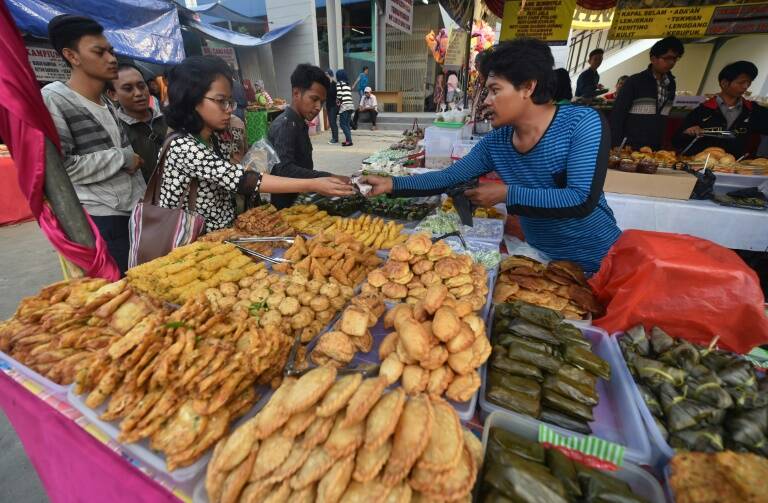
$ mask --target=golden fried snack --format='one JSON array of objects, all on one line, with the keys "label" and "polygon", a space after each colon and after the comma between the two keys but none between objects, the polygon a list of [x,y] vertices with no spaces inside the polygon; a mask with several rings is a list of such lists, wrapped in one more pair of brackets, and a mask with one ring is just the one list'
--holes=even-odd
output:
[{"label": "golden fried snack", "polygon": [[459,333],[461,325],[460,324],[461,321],[458,316],[454,308],[443,306],[434,312],[433,331],[434,335],[442,342],[447,342]]},{"label": "golden fried snack", "polygon": [[361,422],[357,422],[353,424],[348,424],[342,419],[341,415],[337,415],[333,428],[329,436],[324,445],[324,449],[335,459],[343,458],[356,451],[359,446],[363,444],[365,437],[365,423]]},{"label": "golden fried snack", "polygon": [[402,374],[402,387],[408,395],[417,395],[425,390],[429,379],[429,371],[423,368],[419,365],[406,365]]},{"label": "golden fried snack", "polygon": [[389,458],[392,446],[391,441],[386,441],[380,446],[374,449],[369,449],[365,448],[357,451],[354,471],[352,476],[354,480],[364,483],[374,479],[379,473]]},{"label": "golden fried snack", "polygon": [[405,366],[400,360],[395,352],[391,352],[382,362],[379,371],[379,375],[385,377],[388,385],[390,385],[398,381],[402,376]]},{"label": "golden fried snack", "polygon": [[427,393],[431,396],[442,396],[454,378],[454,374],[450,367],[446,365],[444,365],[430,372],[429,380],[427,386]]},{"label": "golden fried snack", "polygon": [[432,316],[442,304],[448,294],[448,290],[443,284],[434,284],[436,285],[429,286],[422,302],[424,309]]},{"label": "golden fried snack", "polygon": [[431,238],[425,233],[414,233],[409,236],[405,243],[407,250],[413,255],[423,255],[428,253],[432,246]]},{"label": "golden fried snack", "polygon": [[319,482],[317,490],[317,503],[334,503],[338,502],[344,493],[351,479],[353,471],[355,467],[355,457],[353,453],[343,459],[335,462],[333,466]]},{"label": "golden fried snack", "polygon": [[477,476],[477,468],[474,459],[467,449],[463,449],[459,463],[452,469],[436,476],[435,472],[417,466],[411,475],[410,480],[411,487],[430,497],[445,501],[452,501],[463,497],[469,494],[473,487]]},{"label": "golden fried snack", "polygon": [[292,503],[314,503],[316,499],[317,495],[317,484],[310,484],[310,485],[298,491],[292,491],[288,499]]},{"label": "golden fried snack", "polygon": [[283,483],[274,485],[272,489],[266,496],[263,500],[263,503],[288,503],[291,494],[291,490],[288,481],[284,481]]},{"label": "golden fried snack", "polygon": [[316,412],[314,408],[310,408],[302,412],[294,414],[285,424],[281,433],[285,436],[292,438],[294,438],[300,435],[313,423],[316,416]]},{"label": "golden fried snack", "polygon": [[396,327],[399,336],[398,339],[399,343],[402,343],[403,347],[410,359],[418,361],[424,358],[428,355],[430,344],[429,346],[430,339],[423,326],[412,318],[408,318],[404,317]]},{"label": "golden fried snack", "polygon": [[449,357],[449,353],[443,344],[436,344],[430,349],[426,358],[420,361],[420,366],[429,371],[434,370],[444,365]]},{"label": "golden fried snack", "polygon": [[274,434],[264,440],[259,447],[251,472],[249,472],[250,480],[258,480],[267,476],[285,461],[288,457],[294,445],[294,438],[279,434]]},{"label": "golden fried snack", "polygon": [[349,336],[343,332],[339,331],[330,331],[321,335],[319,340],[312,353],[313,360],[316,361],[317,355],[324,355],[334,360],[343,364],[349,363],[353,359],[357,349]]},{"label": "golden fried snack", "polygon": [[471,432],[467,428],[462,428],[462,433],[463,433],[465,449],[470,453],[473,458],[478,469],[481,467],[483,460],[483,447],[481,441]]},{"label": "golden fried snack", "polygon": [[410,306],[405,305],[401,304],[397,304],[385,314],[384,321],[383,319],[384,328],[388,329],[395,326],[395,320],[399,317],[406,314],[410,316],[412,312]]},{"label": "golden fried snack", "polygon": [[258,478],[254,476],[261,475],[254,470],[251,474],[250,481],[255,482],[259,480],[271,484],[284,482],[301,468],[308,458],[311,450],[301,441],[295,441],[287,458],[265,478]]},{"label": "golden fried snack", "polygon": [[387,379],[382,377],[365,379],[350,399],[346,410],[346,414],[344,420],[345,425],[351,425],[363,421],[369,412],[379,399],[387,385]]},{"label": "golden fried snack", "polygon": [[351,306],[345,310],[340,321],[340,330],[350,336],[355,336],[359,337],[364,335],[368,328],[369,324],[369,314],[365,309],[354,306]]},{"label": "golden fried snack", "polygon": [[408,288],[404,285],[399,284],[389,281],[381,287],[381,291],[386,298],[393,299],[404,299],[408,294]]},{"label": "golden fried snack", "polygon": [[427,254],[427,258],[432,262],[436,262],[441,259],[449,256],[453,254],[452,248],[444,241],[438,241],[432,245]]},{"label": "golden fried snack", "polygon": [[462,351],[450,354],[447,361],[448,366],[458,375],[463,375],[468,374],[474,371],[476,367],[472,366],[475,359],[471,345],[470,347]]},{"label": "golden fried snack", "polygon": [[308,409],[316,403],[335,382],[337,371],[335,367],[325,366],[313,369],[301,376],[292,388],[290,394],[286,396],[283,405],[284,411],[288,414],[294,414]]},{"label": "golden fried snack", "polygon": [[416,461],[422,454],[428,443],[432,430],[434,416],[431,403],[428,397],[423,394],[408,400],[399,419],[394,435],[393,448],[382,477],[382,481],[390,487],[398,483],[405,478]]},{"label": "golden fried snack", "polygon": [[455,353],[463,351],[471,347],[476,337],[475,334],[469,325],[461,320],[459,332],[457,335],[446,342],[446,347],[450,353]]},{"label": "golden fried snack", "polygon": [[384,484],[378,477],[365,483],[361,483],[354,480],[350,482],[341,500],[341,503],[384,503],[391,489],[389,485]]},{"label": "golden fried snack", "polygon": [[417,463],[417,467],[436,472],[442,472],[452,469],[459,463],[464,445],[464,437],[458,417],[450,404],[439,398],[431,397],[435,420],[429,442],[423,454]]},{"label": "golden fried snack", "polygon": [[454,401],[461,402],[465,402],[470,400],[480,387],[481,381],[479,374],[475,371],[474,371],[464,375],[459,375],[454,378],[445,393],[446,397]]},{"label": "golden fried snack", "polygon": [[410,503],[412,500],[412,492],[411,488],[408,483],[404,482],[392,487],[384,503]]},{"label": "golden fried snack", "polygon": [[219,501],[223,503],[233,503],[237,501],[242,490],[246,484],[257,454],[255,451],[251,451],[246,459],[228,474],[222,485],[221,494]]},{"label": "golden fried snack", "polygon": [[211,460],[209,463],[204,484],[210,502],[215,502],[219,500],[224,482],[229,472],[215,469],[214,466],[221,465],[220,456],[224,446],[224,442],[219,442],[214,449]]},{"label": "golden fried snack", "polygon": [[343,377],[335,382],[332,386],[326,393],[317,408],[317,416],[322,417],[329,417],[335,414],[347,405],[348,402],[362,382],[363,379],[361,374],[355,373]]},{"label": "golden fried snack", "polygon": [[413,254],[409,251],[406,245],[402,244],[397,244],[390,249],[389,256],[391,260],[399,261],[404,262],[408,262],[412,257],[413,259]]},{"label": "golden fried snack", "polygon": [[334,463],[334,459],[323,447],[315,447],[299,471],[291,477],[290,482],[291,489],[296,490],[300,490],[313,483],[320,480]]},{"label": "golden fried snack", "polygon": [[365,444],[364,449],[368,450],[372,450],[376,449],[385,443],[394,432],[396,428],[406,401],[406,396],[403,388],[395,388],[394,390],[385,394],[378,402],[371,411],[366,420],[365,439]]},{"label": "golden fried snack", "polygon": [[380,360],[384,360],[396,349],[396,345],[398,340],[398,336],[397,332],[391,332],[384,337],[381,342],[379,348],[379,356]]},{"label": "golden fried snack", "polygon": [[318,445],[319,445],[326,441],[334,425],[334,417],[322,417],[318,416],[315,420],[305,432],[303,438],[303,443],[307,449],[311,449]]}]

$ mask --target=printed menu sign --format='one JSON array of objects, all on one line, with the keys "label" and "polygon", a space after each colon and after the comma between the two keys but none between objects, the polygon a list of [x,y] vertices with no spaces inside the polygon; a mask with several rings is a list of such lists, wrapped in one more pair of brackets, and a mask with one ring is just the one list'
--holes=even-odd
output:
[{"label": "printed menu sign", "polygon": [[27,48],[28,59],[37,79],[42,82],[65,81],[69,79],[70,75],[70,69],[64,61],[54,49],[50,48],[32,46]]},{"label": "printed menu sign", "polygon": [[505,4],[500,40],[510,40],[517,37],[531,37],[546,41],[551,45],[566,45],[574,14],[576,4],[575,0],[558,1],[550,0],[527,0],[521,10],[521,0],[509,0]]}]

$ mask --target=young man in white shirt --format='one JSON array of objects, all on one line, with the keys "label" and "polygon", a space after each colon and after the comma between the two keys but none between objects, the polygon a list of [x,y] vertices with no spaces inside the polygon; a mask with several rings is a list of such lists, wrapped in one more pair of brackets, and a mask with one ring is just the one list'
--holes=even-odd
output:
[{"label": "young man in white shirt", "polygon": [[362,114],[368,114],[372,123],[371,130],[377,130],[376,121],[378,112],[377,107],[377,100],[370,87],[365,87],[363,95],[353,117],[351,127],[355,130],[357,129],[359,117]]}]

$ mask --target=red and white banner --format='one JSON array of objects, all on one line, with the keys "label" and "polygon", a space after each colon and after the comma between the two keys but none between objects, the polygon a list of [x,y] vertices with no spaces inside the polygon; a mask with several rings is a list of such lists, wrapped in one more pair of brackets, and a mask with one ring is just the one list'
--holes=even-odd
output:
[{"label": "red and white banner", "polygon": [[43,47],[29,46],[26,47],[28,59],[37,79],[42,82],[65,81],[69,79],[70,75],[70,69],[59,54],[54,49]]},{"label": "red and white banner", "polygon": [[238,69],[236,53],[234,48],[230,47],[213,47],[207,46],[202,48],[203,55],[217,56],[222,59],[233,69]]}]

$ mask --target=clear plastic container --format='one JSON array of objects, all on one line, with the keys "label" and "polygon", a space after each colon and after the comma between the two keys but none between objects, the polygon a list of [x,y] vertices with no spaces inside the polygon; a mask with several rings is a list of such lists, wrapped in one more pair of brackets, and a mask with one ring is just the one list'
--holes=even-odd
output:
[{"label": "clear plastic container", "polygon": [[[641,465],[650,465],[652,460],[651,448],[645,426],[637,411],[633,394],[634,383],[619,370],[624,361],[616,351],[615,342],[602,330],[596,327],[579,327],[592,344],[592,352],[607,361],[611,367],[611,381],[599,379],[596,387],[599,395],[599,404],[593,409],[594,421],[589,423],[593,436],[625,446],[625,460]],[[484,367],[479,403],[483,417],[496,412],[514,417],[516,421],[536,426],[544,422],[537,419],[511,411],[485,400],[487,376]],[[586,436],[545,422],[554,430],[581,437]]]},{"label": "clear plastic container", "polygon": [[618,362],[615,368],[612,363],[612,369],[630,384],[631,392],[630,396],[634,402],[637,411],[642,420],[650,444],[651,452],[650,458],[647,463],[659,469],[664,467],[674,455],[674,450],[663,437],[654,420],[653,416],[641,396],[640,391],[631,374],[618,344],[618,338],[624,335],[623,333],[613,333],[610,338],[610,348],[615,355]]},{"label": "clear plastic container", "polygon": [[[171,471],[167,469],[165,457],[161,454],[149,448],[149,439],[144,439],[135,443],[126,444],[116,440],[120,432],[119,421],[104,422],[100,417],[107,407],[107,401],[96,409],[92,409],[85,404],[87,394],[77,395],[74,391],[75,386],[73,384],[68,391],[67,398],[70,404],[112,440],[116,442],[130,455],[136,460],[158,473],[178,482],[186,482],[192,480],[202,472],[207,465],[212,455],[212,447],[192,465]],[[267,386],[259,386],[258,391],[260,398],[247,414],[238,420],[229,430],[232,431],[245,421],[255,415],[267,403],[273,391]]]},{"label": "clear plastic container", "polygon": [[57,384],[50,380],[3,352],[0,352],[0,358],[8,364],[15,371],[39,385],[54,396],[61,399],[66,399],[68,391],[68,386]]},{"label": "clear plastic container", "polygon": [[[635,494],[643,498],[650,503],[662,503],[666,500],[664,493],[658,481],[649,473],[635,464],[625,462],[621,468],[614,472],[606,472],[611,476],[626,482]],[[487,418],[484,425],[482,442],[484,453],[488,442],[489,431],[493,427],[498,427],[529,440],[538,441],[538,425],[525,421],[519,421],[518,417],[498,412],[493,412]]]}]

